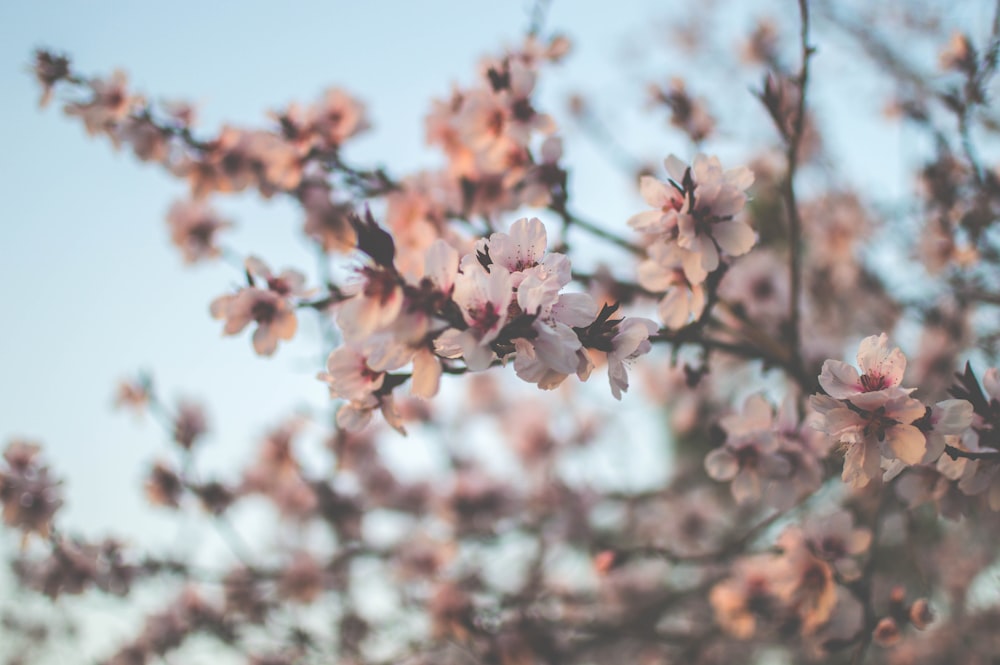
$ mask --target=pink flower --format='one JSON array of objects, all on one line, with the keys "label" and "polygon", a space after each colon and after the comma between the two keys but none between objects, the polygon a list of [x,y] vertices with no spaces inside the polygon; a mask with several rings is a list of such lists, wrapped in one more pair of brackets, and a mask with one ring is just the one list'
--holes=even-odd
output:
[{"label": "pink flower", "polygon": [[309,295],[309,291],[304,286],[306,277],[300,272],[293,269],[286,269],[278,274],[274,274],[266,262],[255,256],[250,256],[244,261],[246,269],[253,277],[261,279],[266,283],[268,290],[274,292],[283,297],[300,297]]},{"label": "pink flower", "polygon": [[78,116],[82,119],[88,134],[92,136],[102,132],[110,134],[117,124],[126,118],[133,109],[142,103],[142,99],[129,94],[127,88],[127,77],[124,71],[116,70],[108,80],[95,79],[89,83],[93,94],[90,102],[69,104],[65,108],[66,114]]},{"label": "pink flower", "polygon": [[303,232],[322,246],[323,250],[329,253],[337,252],[345,253],[356,247],[356,236],[349,219],[355,210],[350,202],[336,203],[330,198],[332,189],[329,184],[320,179],[304,181],[296,194],[305,212],[305,221]]},{"label": "pink flower", "polygon": [[340,88],[331,88],[326,91],[320,101],[307,111],[307,122],[308,132],[315,136],[322,148],[331,149],[339,147],[345,140],[361,132],[370,126],[366,116],[364,105]]},{"label": "pink flower", "polygon": [[772,554],[758,554],[737,559],[732,567],[731,575],[711,588],[709,599],[717,622],[729,634],[740,639],[748,639],[754,636],[760,629],[780,621],[786,612],[778,593],[779,575],[782,571],[783,565],[779,557]]},{"label": "pink flower", "polygon": [[328,383],[331,397],[361,402],[381,388],[385,377],[385,372],[372,370],[368,364],[368,358],[359,349],[349,346],[343,346],[330,353],[327,362],[327,370],[317,375],[318,379]]},{"label": "pink flower", "polygon": [[682,182],[687,166],[674,155],[670,155],[664,163],[671,181],[665,183],[651,176],[641,176],[640,181],[640,194],[646,203],[655,209],[636,214],[628,220],[629,226],[641,232],[658,235],[667,235],[674,239],[677,231],[679,213],[686,212],[687,202]]},{"label": "pink flower", "polygon": [[[671,243],[657,242],[649,248],[649,259],[638,265],[638,283],[645,289],[654,293],[665,293],[658,306],[659,318],[668,329],[675,330],[681,328],[702,315],[706,302],[705,292],[700,283],[689,279],[684,268],[685,264],[693,254]],[[700,269],[700,263],[696,262],[696,266]],[[696,275],[704,274],[696,271]]]},{"label": "pink flower", "polygon": [[174,202],[168,213],[167,220],[171,233],[171,242],[181,250],[185,263],[191,264],[203,260],[217,257],[221,251],[215,243],[215,236],[221,230],[232,226],[231,223],[221,218],[217,212],[204,203],[187,200]]},{"label": "pink flower", "polygon": [[857,359],[861,374],[854,368],[840,361],[829,359],[824,362],[819,379],[820,384],[827,394],[837,399],[847,399],[860,408],[868,410],[877,408],[889,399],[899,395],[912,393],[912,389],[903,389],[899,387],[906,368],[906,359],[898,347],[889,348],[887,334],[883,333],[878,336],[867,337],[860,343]]},{"label": "pink flower", "polygon": [[973,405],[965,400],[951,399],[936,403],[933,407],[929,408],[924,419],[917,423],[927,438],[927,449],[923,462],[928,463],[933,462],[941,457],[948,440],[956,439],[968,430],[972,424],[974,416]]},{"label": "pink flower", "polygon": [[739,256],[749,251],[757,241],[753,231],[745,222],[733,218],[742,210],[747,198],[745,191],[753,182],[753,173],[745,167],[723,171],[717,158],[698,154],[692,167],[688,167],[672,154],[664,163],[671,180],[665,183],[648,175],[640,179],[640,192],[644,199],[654,210],[640,213],[629,219],[629,225],[641,232],[653,235],[655,239],[674,243],[692,254],[683,264],[689,280],[697,284],[704,280],[704,274],[714,271],[719,265],[719,249],[732,256]]},{"label": "pink flower", "polygon": [[41,461],[39,445],[15,439],[7,445],[3,455],[3,462],[0,466],[0,504],[3,521],[7,526],[29,533],[33,532],[45,537],[49,535],[53,518],[63,502],[59,488],[61,482],[51,476],[48,467]]},{"label": "pink flower", "polygon": [[802,530],[811,550],[819,557],[831,563],[844,581],[851,581],[860,577],[861,571],[855,557],[867,551],[872,542],[872,534],[869,529],[862,527],[854,528],[852,514],[844,509],[829,515],[813,516],[806,520]]},{"label": "pink flower", "polygon": [[404,302],[404,293],[399,275],[394,271],[379,265],[362,266],[358,271],[361,280],[346,287],[345,291],[353,296],[341,304],[336,321],[348,341],[358,342],[393,325],[402,310]]},{"label": "pink flower", "polygon": [[753,173],[745,167],[723,171],[717,158],[697,155],[692,168],[693,187],[685,191],[688,201],[688,208],[678,221],[678,245],[700,255],[703,269],[712,273],[718,266],[720,249],[731,256],[739,256],[749,251],[757,241],[753,231],[745,222],[732,219],[742,209],[747,199],[745,191],[754,181]]},{"label": "pink flower", "polygon": [[609,382],[613,396],[621,401],[621,393],[627,391],[629,386],[626,365],[630,361],[649,352],[652,348],[648,338],[658,330],[658,325],[652,320],[639,317],[629,317],[620,322],[611,341],[611,349],[607,354]]},{"label": "pink flower", "polygon": [[491,261],[504,267],[511,273],[512,287],[517,288],[532,273],[539,281],[550,276],[556,279],[561,287],[570,281],[570,262],[564,254],[547,252],[547,232],[543,223],[537,218],[521,218],[512,224],[509,233],[492,233],[485,246]]},{"label": "pink flower", "polygon": [[476,261],[465,261],[455,281],[453,299],[459,305],[467,328],[461,331],[453,328],[438,337],[435,343],[438,353],[446,357],[463,357],[468,367],[474,372],[487,369],[496,356],[489,344],[496,338],[507,321],[509,307],[513,298],[511,273],[503,265],[492,264],[489,271]]},{"label": "pink flower", "polygon": [[845,447],[845,459],[842,479],[856,488],[863,487],[881,474],[881,458],[897,459],[908,465],[919,464],[926,453],[927,443],[923,433],[912,424],[924,415],[926,407],[917,400],[911,398],[904,392],[898,392],[871,411],[861,409],[849,401],[840,401],[824,395],[813,395],[810,399],[810,405],[817,414],[816,427]]},{"label": "pink flower", "polygon": [[276,351],[278,340],[289,340],[294,336],[297,329],[297,320],[294,310],[283,296],[274,291],[251,287],[242,289],[235,294],[223,295],[213,301],[210,308],[213,318],[225,320],[223,335],[237,335],[252,322],[257,322],[257,327],[253,335],[253,347],[259,355],[270,356]]},{"label": "pink flower", "polygon": [[730,489],[734,498],[741,503],[759,500],[765,487],[772,479],[788,475],[792,467],[786,457],[778,454],[778,445],[773,430],[773,408],[761,395],[754,395],[747,399],[742,412],[724,417],[719,424],[727,432],[727,439],[723,446],[712,451],[705,457],[705,469],[709,476],[715,480],[732,482]]}]

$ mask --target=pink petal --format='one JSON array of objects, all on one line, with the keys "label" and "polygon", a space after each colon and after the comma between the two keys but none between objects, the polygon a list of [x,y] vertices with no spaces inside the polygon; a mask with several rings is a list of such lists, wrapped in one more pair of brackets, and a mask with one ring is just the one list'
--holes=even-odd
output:
[{"label": "pink petal", "polygon": [[864,339],[860,344],[857,358],[859,367],[864,374],[881,377],[889,381],[885,387],[896,386],[901,383],[906,366],[906,359],[898,347],[888,349],[888,337],[883,333],[878,336],[871,336]]},{"label": "pink petal", "polygon": [[739,463],[727,448],[717,448],[709,453],[706,457],[704,463],[707,474],[713,479],[721,481],[728,481],[735,477],[739,470]]},{"label": "pink petal", "polygon": [[829,359],[824,362],[819,379],[820,386],[832,397],[839,399],[845,399],[862,391],[860,376],[855,368],[841,361]]},{"label": "pink petal", "polygon": [[646,203],[654,208],[661,209],[668,206],[671,202],[674,196],[679,196],[679,192],[670,185],[662,182],[651,176],[642,176],[640,179],[640,194]]},{"label": "pink petal", "polygon": [[712,234],[722,250],[733,256],[739,256],[749,251],[756,242],[756,235],[749,225],[740,221],[724,221],[712,225]]},{"label": "pink petal", "polygon": [[910,425],[897,425],[887,429],[884,444],[891,452],[893,457],[911,465],[919,463],[924,456],[926,449],[926,439],[920,430]]}]

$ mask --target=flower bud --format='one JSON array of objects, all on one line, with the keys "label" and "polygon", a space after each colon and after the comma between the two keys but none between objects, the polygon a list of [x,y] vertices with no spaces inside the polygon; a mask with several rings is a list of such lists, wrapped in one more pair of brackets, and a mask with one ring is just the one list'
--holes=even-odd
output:
[{"label": "flower bud", "polygon": [[920,598],[911,605],[909,611],[909,618],[911,623],[919,630],[923,630],[933,621],[934,617],[933,613],[930,608],[928,602],[925,598]]}]

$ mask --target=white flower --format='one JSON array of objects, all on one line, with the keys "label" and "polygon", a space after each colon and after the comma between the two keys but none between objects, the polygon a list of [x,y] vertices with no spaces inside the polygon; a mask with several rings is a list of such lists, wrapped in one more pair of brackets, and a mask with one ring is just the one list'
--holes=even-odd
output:
[{"label": "white flower", "polygon": [[509,307],[513,295],[510,271],[502,266],[493,264],[489,272],[478,263],[466,262],[462,273],[456,277],[453,298],[462,310],[464,320],[468,327],[464,330],[449,329],[435,340],[436,350],[445,357],[463,357],[470,370],[477,371],[486,369],[496,356],[489,345],[497,336],[507,321]]},{"label": "white flower", "polygon": [[696,255],[673,244],[657,243],[650,247],[649,253],[651,258],[638,265],[638,283],[645,289],[654,293],[664,293],[658,308],[660,319],[667,328],[676,330],[702,315],[706,302],[705,292],[699,283],[707,276],[700,268],[700,261],[695,260],[691,267],[699,281],[692,280],[688,273],[689,256],[698,259]]},{"label": "white flower", "polygon": [[329,385],[331,397],[340,398],[356,402],[362,402],[366,400],[382,386],[385,376],[384,371],[375,371],[369,366],[367,357],[358,349],[348,346],[343,346],[330,353],[327,362],[327,371],[318,374],[317,378]]},{"label": "white flower", "polygon": [[867,411],[855,406],[824,395],[813,395],[810,399],[810,405],[817,414],[816,427],[845,447],[845,460],[842,479],[856,488],[865,486],[874,478],[879,477],[882,458],[897,459],[908,465],[919,464],[926,454],[927,443],[924,434],[911,423],[925,415],[925,408],[923,404],[904,393],[897,393],[872,411]]},{"label": "white flower", "polygon": [[648,340],[649,336],[657,331],[658,325],[653,321],[645,318],[635,317],[629,317],[619,323],[615,334],[611,340],[612,350],[607,353],[609,380],[613,396],[620,401],[622,392],[628,389],[628,378],[625,362],[647,353],[651,350],[651,344]]},{"label": "white flower", "polygon": [[888,400],[901,394],[909,394],[914,390],[899,388],[906,366],[906,359],[898,347],[889,348],[886,333],[880,335],[867,337],[860,344],[857,359],[861,374],[853,367],[840,361],[830,359],[824,362],[819,379],[820,386],[833,398],[850,400],[855,405],[866,410],[876,409]]},{"label": "white flower", "polygon": [[739,256],[749,251],[756,242],[755,234],[747,223],[732,218],[741,211],[747,199],[745,191],[754,181],[753,173],[745,167],[723,171],[718,158],[698,154],[692,168],[693,190],[685,192],[688,196],[688,210],[678,218],[678,245],[700,255],[702,266],[707,272],[713,272],[719,265],[719,248],[731,256]]}]

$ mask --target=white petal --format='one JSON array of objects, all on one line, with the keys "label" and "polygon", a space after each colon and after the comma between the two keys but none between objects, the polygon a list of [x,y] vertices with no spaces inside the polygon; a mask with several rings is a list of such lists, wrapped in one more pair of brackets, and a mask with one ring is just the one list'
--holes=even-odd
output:
[{"label": "white petal", "polygon": [[755,234],[749,225],[740,221],[725,221],[712,224],[712,234],[722,250],[733,256],[739,256],[749,251],[756,242]]},{"label": "white petal", "polygon": [[427,399],[432,398],[438,391],[442,369],[440,361],[429,350],[423,349],[413,357],[413,374],[411,384],[411,394]]},{"label": "white petal", "polygon": [[893,457],[911,465],[919,463],[924,456],[926,449],[926,439],[919,429],[910,425],[897,425],[887,429],[884,443],[891,452]]},{"label": "white petal", "polygon": [[896,386],[901,383],[906,366],[906,358],[898,347],[888,349],[888,339],[886,333],[880,335],[867,337],[860,344],[857,358],[860,371],[867,375],[882,377],[888,380],[887,387]]},{"label": "white petal", "polygon": [[640,194],[646,203],[654,208],[661,209],[668,206],[675,196],[679,196],[679,194],[673,186],[662,182],[655,178],[649,175],[640,177]]},{"label": "white petal", "polygon": [[862,391],[859,374],[855,368],[841,361],[829,359],[824,362],[819,379],[820,386],[832,397],[839,399],[845,399]]}]

